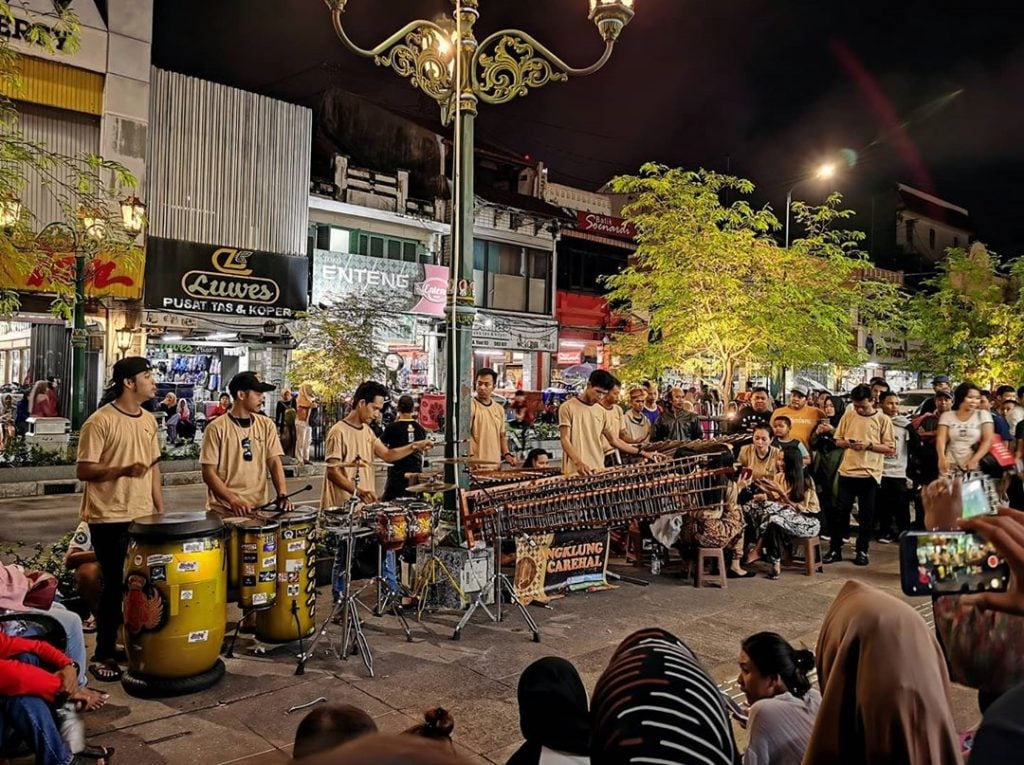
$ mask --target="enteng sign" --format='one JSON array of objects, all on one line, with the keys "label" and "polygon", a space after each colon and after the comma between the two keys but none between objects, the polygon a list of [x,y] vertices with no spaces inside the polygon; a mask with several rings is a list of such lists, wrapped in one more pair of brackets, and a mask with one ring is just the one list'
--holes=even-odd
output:
[{"label": "enteng sign", "polygon": [[381,294],[387,297],[396,313],[409,313],[438,317],[443,316],[448,288],[448,267],[392,260],[316,249],[313,256],[312,304],[329,304],[346,295],[368,293]]},{"label": "enteng sign", "polygon": [[626,239],[634,239],[636,235],[635,226],[630,222],[620,218],[581,211],[577,211],[577,219],[576,230]]},{"label": "enteng sign", "polygon": [[145,307],[155,310],[251,317],[290,318],[307,309],[307,260],[303,258],[231,247],[205,245],[152,237],[148,240],[145,279]]}]

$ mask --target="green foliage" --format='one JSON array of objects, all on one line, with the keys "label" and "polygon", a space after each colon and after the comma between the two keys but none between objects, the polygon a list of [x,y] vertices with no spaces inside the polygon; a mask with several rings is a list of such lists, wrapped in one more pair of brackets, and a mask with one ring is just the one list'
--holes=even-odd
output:
[{"label": "green foliage", "polygon": [[[747,180],[703,170],[694,172],[646,163],[637,175],[614,178],[612,189],[631,198],[623,213],[637,226],[638,249],[628,268],[607,280],[610,301],[649,322],[642,332],[628,333],[616,340],[613,351],[626,359],[626,378],[659,377],[665,370],[718,376],[722,393],[729,394],[734,372],[742,365],[770,362],[798,368],[830,362],[851,364],[857,360],[854,320],[860,308],[862,321],[876,326],[897,313],[896,287],[857,278],[870,264],[858,247],[862,234],[838,228],[853,212],[841,209],[841,196],[833,193],[821,207],[794,204],[794,218],[808,233],[785,250],[771,236],[780,226],[770,209],[754,209],[745,198],[754,188]],[[721,201],[725,194],[740,198],[728,205]]]},{"label": "green foliage", "polygon": [[1024,259],[1015,259],[1002,268],[999,261],[980,244],[974,244],[968,252],[958,247],[948,250],[946,259],[939,264],[937,274],[924,283],[924,290],[913,299],[909,313],[914,318],[909,337],[918,344],[911,357],[912,364],[921,371],[947,373],[955,379],[970,379],[985,387],[1002,383],[1019,384],[1024,378],[1024,350],[1020,342],[1024,326],[1024,301],[1021,294],[1021,285],[1024,280]]},{"label": "green foliage", "polygon": [[365,379],[385,379],[384,356],[381,341],[393,335],[398,323],[386,296],[371,291],[343,296],[333,304],[314,307],[300,316],[302,324],[296,335],[297,345],[289,369],[289,382],[296,386],[308,381],[312,383],[317,394],[326,402],[338,401]]},{"label": "green foliage", "polygon": [[67,598],[75,593],[74,574],[65,567],[64,561],[74,532],[68,532],[57,541],[49,545],[40,544],[28,545],[22,542],[8,543],[0,552],[0,557],[5,563],[19,565],[29,570],[43,571],[52,575],[58,579],[58,590]]},{"label": "green foliage", "polygon": [[[0,95],[0,206],[5,207],[22,198],[29,185],[41,188],[61,212],[58,221],[39,220],[35,212],[22,204],[18,220],[10,228],[0,229],[0,262],[7,271],[24,277],[33,274],[50,283],[54,296],[53,313],[70,320],[76,299],[73,257],[83,256],[87,280],[98,256],[135,265],[143,255],[123,226],[119,202],[138,184],[136,179],[126,167],[95,155],[69,156],[50,150],[46,145],[26,139],[21,130],[15,101]],[[73,12],[65,8],[47,16],[44,23],[34,23],[27,35],[29,41],[47,51],[72,54],[78,50],[79,23]],[[0,38],[0,85],[6,93],[17,93],[20,87],[18,54],[11,46],[8,38]],[[0,316],[16,312],[20,305],[16,291],[0,289]],[[0,12],[13,26],[11,4],[0,0]],[[90,236],[83,226],[84,214],[96,222],[90,230],[103,236]]]},{"label": "green foliage", "polygon": [[[59,451],[47,451],[35,446],[29,446],[23,437],[19,436],[8,439],[0,453],[0,467],[26,467],[67,466],[76,464],[78,433],[71,433],[68,449]],[[161,458],[166,461],[185,460],[197,460],[201,448],[196,442],[189,442],[176,447],[164,448]]]}]

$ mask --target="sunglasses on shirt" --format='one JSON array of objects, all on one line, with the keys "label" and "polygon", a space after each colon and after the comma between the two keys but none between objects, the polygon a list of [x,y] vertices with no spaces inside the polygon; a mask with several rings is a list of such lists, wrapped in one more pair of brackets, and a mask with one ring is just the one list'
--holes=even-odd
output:
[{"label": "sunglasses on shirt", "polygon": [[253,459],[253,454],[251,446],[251,438],[247,436],[241,439],[241,445],[243,449],[243,460],[250,463]]}]

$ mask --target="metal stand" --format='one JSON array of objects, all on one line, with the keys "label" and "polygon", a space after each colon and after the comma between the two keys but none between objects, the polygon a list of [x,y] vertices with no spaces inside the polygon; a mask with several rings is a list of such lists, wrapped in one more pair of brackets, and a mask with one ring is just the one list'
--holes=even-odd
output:
[{"label": "metal stand", "polygon": [[[451,640],[459,640],[463,629],[469,622],[477,608],[482,608],[491,620],[496,623],[502,621],[502,598],[506,593],[509,597],[511,604],[515,606],[531,631],[533,642],[540,642],[540,630],[521,600],[511,579],[501,571],[501,547],[502,507],[497,507],[492,542],[494,547],[495,563],[494,572],[455,628]],[[484,602],[488,589],[495,593],[495,609],[493,613]]]},{"label": "metal stand", "polygon": [[439,512],[437,508],[432,507],[432,519],[430,541],[430,551],[421,568],[420,575],[413,592],[417,602],[417,620],[421,620],[425,607],[427,592],[441,582],[441,574],[445,576],[459,597],[461,603],[468,604],[469,600],[450,571],[436,554],[436,541],[437,519]]}]

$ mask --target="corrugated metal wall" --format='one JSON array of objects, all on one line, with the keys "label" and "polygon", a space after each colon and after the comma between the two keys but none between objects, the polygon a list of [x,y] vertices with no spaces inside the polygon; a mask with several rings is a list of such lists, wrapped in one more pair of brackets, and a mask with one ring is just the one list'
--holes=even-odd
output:
[{"label": "corrugated metal wall", "polygon": [[[45,144],[49,151],[65,155],[79,157],[86,153],[99,153],[100,118],[68,111],[62,111],[21,103],[18,108],[20,115],[19,123],[24,137],[33,142]],[[39,228],[53,221],[68,221],[67,217],[54,197],[54,192],[45,190],[39,175],[29,168],[26,172],[26,187],[21,196],[23,203],[36,217],[36,224]],[[71,175],[59,167],[54,169],[53,174],[65,181],[71,181]],[[57,194],[62,192],[56,185]]]},{"label": "corrugated metal wall", "polygon": [[15,87],[10,83],[0,82],[0,93],[15,100],[51,106],[98,116],[102,114],[103,108],[104,78],[102,74],[30,56],[19,56],[16,67],[21,87]]},{"label": "corrugated metal wall", "polygon": [[309,188],[312,112],[308,109],[206,81],[154,68],[151,85],[148,174],[149,232],[152,236],[216,245],[221,244],[288,254],[305,254]]}]

